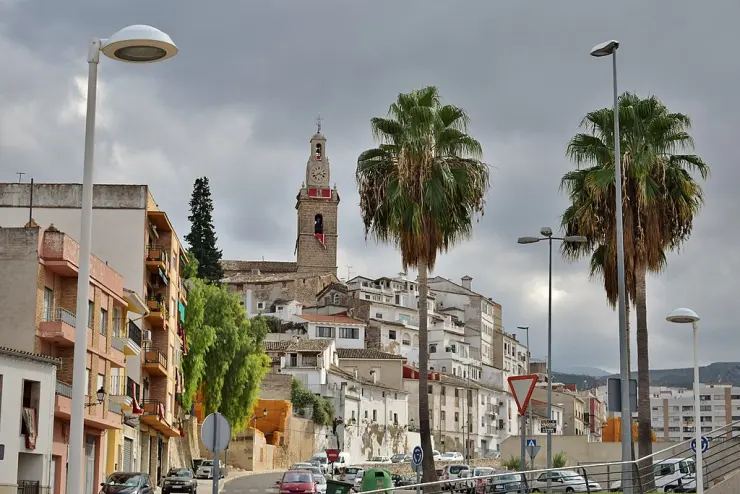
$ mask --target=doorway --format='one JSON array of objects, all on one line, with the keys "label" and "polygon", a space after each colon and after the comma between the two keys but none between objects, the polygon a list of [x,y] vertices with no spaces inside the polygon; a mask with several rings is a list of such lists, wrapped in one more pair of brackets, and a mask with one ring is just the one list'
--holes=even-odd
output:
[{"label": "doorway", "polygon": [[95,436],[86,435],[85,444],[85,494],[95,494],[95,469],[96,447],[96,440]]}]

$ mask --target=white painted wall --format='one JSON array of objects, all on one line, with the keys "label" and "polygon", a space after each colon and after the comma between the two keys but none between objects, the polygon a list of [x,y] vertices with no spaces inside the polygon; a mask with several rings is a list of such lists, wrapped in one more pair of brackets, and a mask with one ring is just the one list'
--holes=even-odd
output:
[{"label": "white painted wall", "polygon": [[[322,338],[317,336],[317,326],[334,328],[334,341],[337,348],[365,348],[365,326],[358,324],[342,324],[322,322],[309,322],[307,326],[308,335],[306,336],[310,339],[331,339],[333,338]],[[340,335],[340,328],[347,327],[359,328],[359,338],[355,339],[341,338]]]},{"label": "white painted wall", "polygon": [[[38,469],[36,465],[21,472],[23,476],[20,480],[29,480],[40,481],[42,486],[50,486],[50,466],[52,451],[55,395],[56,375],[56,366],[21,358],[0,354],[0,376],[2,376],[2,403],[0,403],[0,444],[5,444],[5,456],[0,469],[0,484],[17,484],[19,453],[25,453],[40,456]],[[23,379],[40,382],[40,387],[36,449],[30,450],[25,448],[25,437],[20,434],[23,384]]]}]

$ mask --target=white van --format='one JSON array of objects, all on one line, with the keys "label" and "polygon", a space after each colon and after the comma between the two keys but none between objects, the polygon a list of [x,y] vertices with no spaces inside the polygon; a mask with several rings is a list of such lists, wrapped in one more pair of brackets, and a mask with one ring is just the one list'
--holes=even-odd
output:
[{"label": "white van", "polygon": [[[334,468],[334,475],[339,474],[342,468],[347,467],[351,465],[351,458],[349,453],[344,452],[340,452],[337,461],[333,464]],[[327,459],[326,451],[314,453],[309,462],[314,459]]]},{"label": "white van", "polygon": [[[694,460],[691,458],[670,458],[653,463],[653,471],[656,488],[664,492],[671,492],[676,488],[680,486],[684,488],[695,488],[696,484],[696,472]],[[615,492],[621,491],[621,479],[611,484],[610,491]]]}]

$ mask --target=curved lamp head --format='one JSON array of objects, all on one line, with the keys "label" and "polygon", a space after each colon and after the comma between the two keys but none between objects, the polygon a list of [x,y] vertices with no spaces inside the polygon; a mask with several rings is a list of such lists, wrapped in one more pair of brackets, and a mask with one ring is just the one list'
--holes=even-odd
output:
[{"label": "curved lamp head", "polygon": [[104,402],[106,394],[104,387],[102,387],[97,391],[96,395],[98,402],[102,404]]},{"label": "curved lamp head", "polygon": [[593,47],[591,51],[590,50],[590,55],[596,57],[602,57],[612,55],[618,48],[620,44],[618,40],[611,40],[599,44]]},{"label": "curved lamp head", "polygon": [[693,310],[686,308],[679,308],[673,310],[666,318],[667,321],[675,323],[694,323],[700,320],[699,316]]},{"label": "curved lamp head", "polygon": [[536,243],[540,241],[540,238],[536,237],[519,237],[517,241],[518,244],[527,244]]},{"label": "curved lamp head", "polygon": [[120,30],[103,43],[102,52],[110,58],[120,61],[131,63],[150,63],[164,60],[174,57],[179,50],[167,34],[153,27],[145,25],[131,25]]}]

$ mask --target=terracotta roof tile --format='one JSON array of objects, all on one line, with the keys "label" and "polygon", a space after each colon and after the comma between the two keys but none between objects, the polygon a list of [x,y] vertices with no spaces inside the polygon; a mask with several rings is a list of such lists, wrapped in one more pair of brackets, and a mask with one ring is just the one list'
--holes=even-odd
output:
[{"label": "terracotta roof tile", "polygon": [[42,354],[33,353],[6,347],[0,347],[0,354],[5,355],[21,358],[25,358],[45,363],[52,364],[57,366],[61,364],[61,359]]},{"label": "terracotta roof tile", "polygon": [[338,348],[337,351],[337,355],[339,359],[367,359],[390,360],[402,360],[405,358],[400,355],[396,355],[372,349],[360,349]]},{"label": "terracotta roof tile", "polygon": [[360,320],[352,318],[346,315],[346,313],[342,313],[333,315],[311,314],[303,314],[297,317],[303,318],[305,320],[311,322],[318,322],[340,324],[364,324],[364,322]]},{"label": "terracotta roof tile", "polygon": [[295,342],[291,342],[285,350],[289,352],[322,352],[333,344],[333,339],[313,339],[303,338]]},{"label": "terracotta roof tile", "polygon": [[250,272],[254,269],[258,269],[262,274],[275,273],[280,273],[297,272],[297,263],[289,261],[252,261],[230,260],[222,260],[221,265],[224,271],[237,271]]},{"label": "terracotta roof tile", "polygon": [[286,349],[291,342],[289,341],[263,341],[263,346],[266,351],[282,351]]}]

